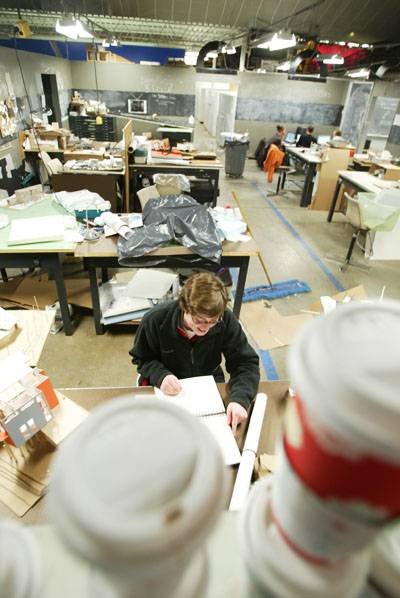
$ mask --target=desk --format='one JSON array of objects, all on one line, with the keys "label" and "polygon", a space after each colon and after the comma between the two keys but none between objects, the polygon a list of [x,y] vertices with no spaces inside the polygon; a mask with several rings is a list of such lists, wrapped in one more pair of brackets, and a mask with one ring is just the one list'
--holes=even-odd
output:
[{"label": "desk", "polygon": [[[121,267],[118,262],[117,243],[117,237],[107,237],[95,242],[89,242],[85,241],[76,248],[75,256],[83,258],[89,273],[94,318],[96,334],[103,334],[105,330],[101,322],[101,314],[96,269],[101,267],[103,283],[108,279],[107,269],[111,267]],[[239,267],[239,273],[234,302],[233,311],[238,318],[239,316],[250,257],[259,255],[258,249],[253,239],[247,242],[223,242],[222,251],[221,265],[225,267]],[[143,261],[143,267],[152,267],[145,264],[148,258],[161,258],[165,260],[159,267],[188,267],[192,265],[199,267],[207,261],[185,247],[178,246],[167,246],[135,259],[140,267]]]},{"label": "desk", "polygon": [[[64,326],[64,331],[67,336],[72,335],[73,330],[72,323],[68,308],[68,302],[62,268],[62,254],[73,253],[76,247],[76,243],[60,241],[13,246],[7,246],[9,227],[0,229],[0,268],[29,268],[36,267],[43,268],[51,272],[54,278]],[[0,208],[0,213],[5,214],[11,219],[16,219],[68,214],[63,208],[51,200],[46,199],[38,204],[23,210]]]},{"label": "desk", "polygon": [[112,211],[117,212],[122,211],[122,204],[118,196],[118,183],[122,183],[123,189],[123,178],[125,173],[125,169],[119,170],[100,171],[96,170],[65,169],[62,173],[52,175],[51,180],[54,192],[63,191],[78,191],[84,189],[97,193],[104,199],[110,201]]},{"label": "desk", "polygon": [[396,181],[400,179],[400,166],[397,166],[385,161],[373,160],[368,173],[373,174],[377,170],[384,170],[383,179],[386,180],[394,180]]},{"label": "desk", "polygon": [[[288,382],[283,380],[277,381],[260,381],[258,392],[267,393],[268,399],[257,454],[265,453],[274,454],[276,445],[276,437],[279,431],[282,414],[281,404],[288,389]],[[154,396],[152,387],[132,387],[88,388],[76,388],[58,389],[63,394],[84,408],[90,411],[100,405],[112,400],[131,395]],[[23,523],[44,523],[47,519],[45,500],[39,500],[23,517]],[[245,437],[247,430],[247,425],[238,427],[236,438],[239,448],[243,448]],[[225,405],[227,404],[229,388],[227,384],[217,384]],[[0,515],[8,518],[19,519],[6,507],[0,502]],[[228,467],[231,472],[231,489],[233,488],[237,467]],[[229,506],[230,494],[225,505]]]},{"label": "desk", "polygon": [[375,193],[379,193],[383,188],[387,188],[391,186],[390,184],[382,184],[381,180],[366,172],[358,171],[352,171],[340,170],[338,173],[338,178],[335,190],[332,199],[327,219],[328,222],[331,222],[334,213],[339,195],[342,185],[356,192],[361,191]]},{"label": "desk", "polygon": [[286,146],[286,151],[296,160],[304,163],[306,168],[305,177],[300,203],[300,207],[306,207],[310,205],[312,196],[313,186],[313,181],[316,171],[317,165],[322,163],[323,160],[318,156],[309,150],[305,150],[295,147]]},{"label": "desk", "polygon": [[200,203],[209,203],[212,207],[216,206],[219,193],[219,173],[222,167],[221,161],[215,160],[213,161],[193,160],[184,165],[162,164],[133,164],[129,166],[130,177],[135,195],[135,202],[139,205],[141,204],[135,193],[142,188],[142,179],[147,177],[151,178],[155,173],[179,173],[189,176],[194,176],[200,179],[206,179],[210,186],[210,196],[208,202],[204,202],[198,199],[194,193],[193,197]]}]

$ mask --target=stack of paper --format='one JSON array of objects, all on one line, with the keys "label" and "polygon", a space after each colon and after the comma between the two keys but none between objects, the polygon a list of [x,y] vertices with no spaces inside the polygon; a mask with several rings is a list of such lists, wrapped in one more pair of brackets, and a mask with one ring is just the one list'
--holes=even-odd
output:
[{"label": "stack of paper", "polygon": [[106,325],[134,319],[139,319],[153,306],[152,302],[148,299],[138,298],[127,296],[127,283],[115,283],[111,281],[103,284],[100,288],[100,302],[102,313],[102,323]]},{"label": "stack of paper", "polygon": [[140,269],[126,282],[117,282],[112,280],[104,284],[100,288],[100,302],[102,313],[102,323],[106,325],[134,319],[139,319],[154,305],[158,302],[164,300],[173,285],[176,284],[178,279],[177,274],[151,269]]},{"label": "stack of paper", "polygon": [[181,407],[196,416],[206,425],[220,446],[226,464],[231,465],[240,463],[241,457],[238,447],[231,429],[228,425],[224,405],[213,376],[200,376],[200,377],[181,379],[182,391],[177,395],[172,396],[164,394],[160,389],[155,388],[155,393],[158,398]]}]

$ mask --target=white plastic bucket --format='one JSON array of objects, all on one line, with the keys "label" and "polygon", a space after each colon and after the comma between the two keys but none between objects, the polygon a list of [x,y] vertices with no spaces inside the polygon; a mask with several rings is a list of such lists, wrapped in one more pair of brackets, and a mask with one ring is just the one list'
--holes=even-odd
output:
[{"label": "white plastic bucket", "polygon": [[274,476],[270,476],[255,484],[251,491],[245,509],[241,511],[240,531],[242,547],[247,571],[247,595],[253,598],[322,598],[357,598],[364,585],[369,563],[368,552],[361,552],[328,566],[316,565],[301,558],[285,541],[272,519],[271,508],[272,487],[274,483]]},{"label": "white plastic bucket", "polygon": [[226,471],[219,447],[205,426],[179,407],[153,399],[128,397],[116,400],[97,409],[60,448],[54,461],[48,499],[50,516],[59,532],[72,548],[94,564],[93,584],[96,588],[96,596],[149,596],[153,598],[177,596],[198,596],[204,582],[206,564],[201,549],[223,506],[226,488]]}]

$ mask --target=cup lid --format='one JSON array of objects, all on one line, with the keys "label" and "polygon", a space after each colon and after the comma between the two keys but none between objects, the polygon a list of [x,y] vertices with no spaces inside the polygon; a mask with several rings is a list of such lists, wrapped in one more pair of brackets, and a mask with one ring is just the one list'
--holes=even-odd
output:
[{"label": "cup lid", "polygon": [[205,426],[184,410],[156,399],[127,397],[115,400],[93,411],[91,415],[60,448],[53,463],[48,502],[51,517],[61,533],[74,548],[95,561],[111,560],[132,562],[168,555],[182,543],[191,541],[203,535],[222,507],[225,487],[225,468],[219,447]]},{"label": "cup lid", "polygon": [[351,303],[343,305],[326,315],[315,318],[303,330],[289,352],[288,367],[292,385],[309,411],[329,430],[348,441],[357,450],[374,452],[396,461],[400,459],[400,404],[398,397],[400,382],[399,356],[400,352],[400,302],[386,301],[366,303]]}]

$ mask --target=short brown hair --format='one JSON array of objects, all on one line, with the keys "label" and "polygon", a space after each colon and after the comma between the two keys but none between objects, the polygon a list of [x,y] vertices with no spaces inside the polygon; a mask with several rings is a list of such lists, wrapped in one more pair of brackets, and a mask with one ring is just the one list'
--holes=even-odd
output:
[{"label": "short brown hair", "polygon": [[183,311],[192,315],[203,315],[213,317],[222,315],[226,307],[228,300],[228,294],[226,289],[221,280],[213,274],[208,272],[202,272],[193,275],[186,281],[180,293],[179,300],[179,305]]},{"label": "short brown hair", "polygon": [[309,133],[313,133],[314,129],[314,128],[313,126],[309,126],[308,125],[307,130]]},{"label": "short brown hair", "polygon": [[276,128],[279,133],[283,133],[284,131],[284,126],[280,125],[277,125]]}]

